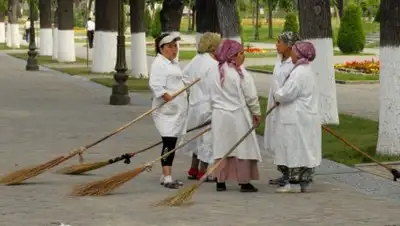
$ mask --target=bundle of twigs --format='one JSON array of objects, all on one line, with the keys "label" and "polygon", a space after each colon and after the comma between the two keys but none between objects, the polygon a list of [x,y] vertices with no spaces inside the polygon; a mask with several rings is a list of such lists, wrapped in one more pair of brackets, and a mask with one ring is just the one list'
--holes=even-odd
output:
[{"label": "bundle of twigs", "polygon": [[[254,129],[258,127],[258,125],[254,125],[254,126],[250,128],[250,130],[246,132],[246,133],[221,159],[208,168],[207,172],[201,177],[199,181],[191,185],[192,186],[185,187],[181,189],[173,196],[167,198],[159,202],[155,203],[155,206],[178,206],[182,204],[183,202],[191,200],[192,197],[194,193],[206,180],[218,167],[242,142],[246,139],[246,137],[252,133]],[[274,105],[272,108],[267,111],[266,115],[270,114],[277,106],[278,105]]]},{"label": "bundle of twigs", "polygon": [[185,145],[209,131],[212,128],[207,128],[186,142],[177,146],[176,148],[166,153],[157,159],[144,164],[135,169],[118,174],[103,180],[96,181],[86,184],[77,186],[72,193],[72,195],[77,196],[101,196],[109,193],[118,188],[127,182],[146,170],[150,170],[155,163],[181,148]]},{"label": "bundle of twigs", "polygon": [[[120,156],[108,160],[90,163],[73,165],[65,168],[63,168],[57,171],[57,173],[72,175],[77,175],[82,174],[86,172],[92,171],[115,163],[122,161],[126,164],[130,164],[130,159],[136,155],[151,149],[163,143],[160,141],[150,146],[135,152],[130,153],[126,153]],[[187,133],[191,132],[198,129],[202,128],[210,124],[211,122],[212,121],[208,121],[194,128],[188,130]]]},{"label": "bundle of twigs", "polygon": [[368,158],[377,164],[383,167],[390,172],[393,176],[393,180],[396,181],[399,179],[400,179],[400,173],[397,169],[393,168],[390,166],[382,163],[375,159],[371,156],[365,152],[361,151],[360,149],[332,131],[331,129],[324,125],[322,125],[322,128],[329,133],[340,140],[347,145],[356,151],[360,153]]},{"label": "bundle of twigs", "polygon": [[[144,113],[138,117],[119,128],[113,132],[94,142],[74,150],[67,155],[58,157],[43,164],[36,166],[27,168],[13,172],[5,176],[0,179],[0,183],[8,185],[14,185],[19,184],[24,181],[31,178],[36,176],[64,162],[77,155],[81,154],[88,149],[98,144],[125,129],[134,123],[145,117],[165,104],[165,102],[159,106],[153,108]],[[187,86],[173,95],[172,98],[174,98],[192,86],[201,79],[197,79]]]}]

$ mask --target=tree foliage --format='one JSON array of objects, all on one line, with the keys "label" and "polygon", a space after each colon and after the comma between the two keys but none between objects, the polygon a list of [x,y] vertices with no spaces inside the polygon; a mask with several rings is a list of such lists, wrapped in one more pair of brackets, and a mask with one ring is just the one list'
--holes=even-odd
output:
[{"label": "tree foliage", "polygon": [[296,13],[292,12],[289,12],[285,17],[285,21],[283,29],[283,32],[288,31],[296,32],[296,34],[299,30],[299,26]]},{"label": "tree foliage", "polygon": [[159,6],[156,10],[153,21],[151,28],[151,36],[154,38],[158,37],[161,33],[161,17],[160,12],[161,14],[161,9]]}]

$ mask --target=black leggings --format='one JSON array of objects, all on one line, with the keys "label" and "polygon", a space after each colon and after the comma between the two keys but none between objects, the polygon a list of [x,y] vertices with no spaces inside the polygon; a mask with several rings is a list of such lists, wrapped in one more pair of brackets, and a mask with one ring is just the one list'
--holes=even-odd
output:
[{"label": "black leggings", "polygon": [[[177,139],[177,137],[162,137],[163,145],[161,155],[163,155],[168,152],[172,150],[176,147]],[[172,166],[175,154],[175,152],[174,152],[162,159],[161,160],[161,164],[163,167],[166,166]]]}]

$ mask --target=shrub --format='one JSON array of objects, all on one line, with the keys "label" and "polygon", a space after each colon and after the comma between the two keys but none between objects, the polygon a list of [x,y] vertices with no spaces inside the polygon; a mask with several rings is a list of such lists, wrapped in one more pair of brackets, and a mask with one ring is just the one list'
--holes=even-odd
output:
[{"label": "shrub", "polygon": [[380,22],[380,8],[378,8],[378,9],[375,16],[374,21],[375,22],[381,23]]},{"label": "shrub", "polygon": [[291,31],[294,32],[298,32],[299,30],[299,25],[298,23],[296,14],[293,12],[289,13],[285,16],[285,21],[283,29],[283,32]]},{"label": "shrub", "polygon": [[238,3],[236,6],[236,15],[238,20],[239,26],[239,33],[241,41],[242,46],[243,45],[245,41],[243,29],[242,21],[240,13],[240,8],[238,7]]},{"label": "shrub", "polygon": [[365,36],[362,25],[361,14],[361,10],[356,4],[351,4],[346,7],[340,26],[338,34],[337,44],[342,53],[346,54],[355,53],[360,53],[364,49],[365,43]]},{"label": "shrub", "polygon": [[158,37],[161,33],[161,14],[160,16],[161,9],[159,6],[156,10],[153,21],[151,28],[151,36],[154,38]]}]

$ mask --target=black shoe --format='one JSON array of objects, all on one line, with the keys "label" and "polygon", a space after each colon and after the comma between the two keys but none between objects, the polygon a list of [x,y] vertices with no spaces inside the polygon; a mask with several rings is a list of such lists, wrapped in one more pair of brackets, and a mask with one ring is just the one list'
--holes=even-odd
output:
[{"label": "black shoe", "polygon": [[240,187],[240,192],[256,192],[259,190],[251,184],[249,183],[245,184],[240,184],[241,188]]},{"label": "black shoe", "polygon": [[216,191],[226,191],[227,190],[226,185],[223,181],[222,183],[217,182],[216,185]]},{"label": "black shoe", "polygon": [[269,180],[269,184],[274,185],[285,186],[287,182],[284,177],[279,177],[281,178],[273,179]]}]

